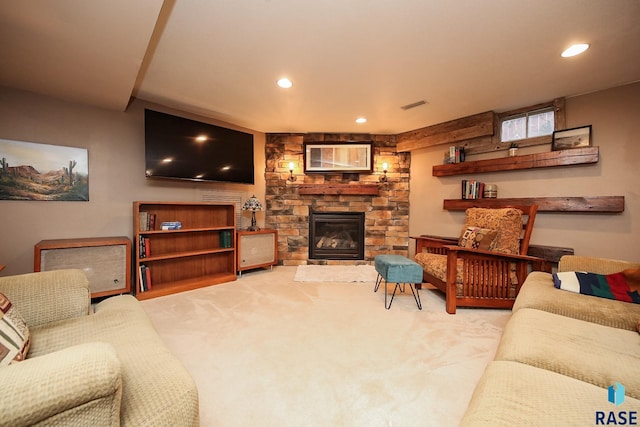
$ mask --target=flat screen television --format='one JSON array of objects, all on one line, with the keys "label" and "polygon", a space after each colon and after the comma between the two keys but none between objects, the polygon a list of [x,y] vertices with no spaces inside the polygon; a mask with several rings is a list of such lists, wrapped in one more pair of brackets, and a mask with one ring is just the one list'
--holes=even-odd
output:
[{"label": "flat screen television", "polygon": [[145,173],[148,178],[162,178],[199,181],[209,181],[254,184],[254,165],[253,134],[246,133],[167,114],[151,110],[145,108]]}]

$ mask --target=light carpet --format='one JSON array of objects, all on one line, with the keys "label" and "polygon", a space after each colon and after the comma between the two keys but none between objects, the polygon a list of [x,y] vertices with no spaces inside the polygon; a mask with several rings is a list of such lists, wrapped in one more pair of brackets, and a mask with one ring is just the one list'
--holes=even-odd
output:
[{"label": "light carpet", "polygon": [[503,327],[511,314],[510,310],[460,309],[456,315],[445,314],[443,294],[433,290],[420,290],[424,310],[418,310],[410,292],[397,295],[390,310],[385,310],[383,288],[375,294],[371,283],[325,282],[294,282],[296,267],[280,267],[246,272],[236,281],[141,302],[164,342],[193,375],[199,389],[201,426],[458,426],[473,390],[487,363],[493,358]]},{"label": "light carpet", "polygon": [[377,273],[374,266],[370,265],[301,265],[297,267],[294,281],[303,282],[367,282],[374,283],[377,277]]}]

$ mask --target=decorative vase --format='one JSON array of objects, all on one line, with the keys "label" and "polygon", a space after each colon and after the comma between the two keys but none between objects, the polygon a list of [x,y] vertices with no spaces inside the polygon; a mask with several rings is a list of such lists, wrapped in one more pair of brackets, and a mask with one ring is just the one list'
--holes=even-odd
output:
[{"label": "decorative vase", "polygon": [[509,157],[512,157],[517,156],[518,152],[518,148],[517,147],[515,148],[509,148]]}]

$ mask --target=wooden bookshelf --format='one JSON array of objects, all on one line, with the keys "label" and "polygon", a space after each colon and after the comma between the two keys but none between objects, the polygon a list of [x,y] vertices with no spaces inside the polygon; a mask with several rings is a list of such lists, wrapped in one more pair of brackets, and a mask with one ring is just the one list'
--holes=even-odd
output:
[{"label": "wooden bookshelf", "polygon": [[599,147],[596,146],[555,151],[525,155],[473,161],[467,161],[453,164],[437,165],[433,166],[432,175],[437,177],[467,174],[517,170],[586,164],[595,163],[599,162]]},{"label": "wooden bookshelf", "polygon": [[[235,205],[218,203],[134,202],[135,289],[137,299],[146,299],[236,280],[235,215]],[[162,222],[180,221],[181,229],[161,230]],[[141,220],[141,214],[153,218],[151,227],[146,227]],[[150,277],[150,285],[142,286],[144,277],[142,270],[143,265]],[[226,242],[224,235],[231,236]]]}]

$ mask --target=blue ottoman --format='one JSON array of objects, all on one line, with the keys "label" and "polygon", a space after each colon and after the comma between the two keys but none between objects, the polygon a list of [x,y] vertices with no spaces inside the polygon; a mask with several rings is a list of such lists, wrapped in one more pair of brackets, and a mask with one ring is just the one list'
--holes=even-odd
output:
[{"label": "blue ottoman", "polygon": [[[415,262],[405,257],[398,255],[377,255],[375,258],[375,268],[378,274],[374,290],[376,293],[381,283],[384,278],[385,284],[385,308],[390,309],[394,297],[399,287],[404,293],[404,285],[409,284],[412,293],[419,309],[422,309],[420,298],[415,285],[422,283],[423,274],[423,270],[421,266]],[[387,306],[387,282],[396,283],[391,299]]]}]

